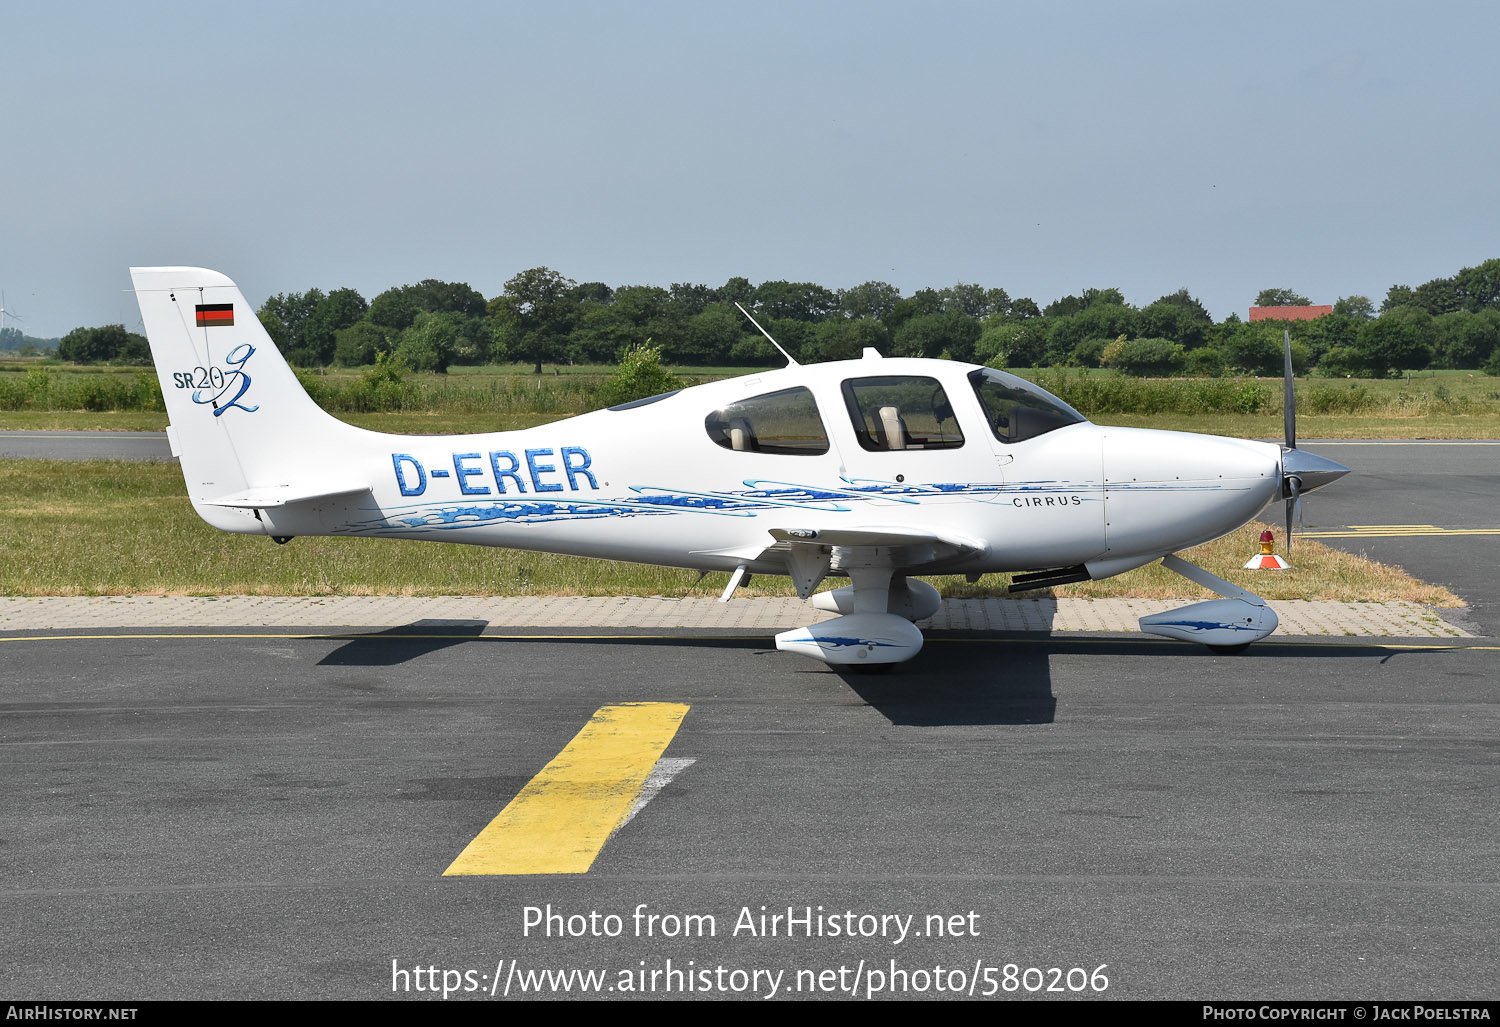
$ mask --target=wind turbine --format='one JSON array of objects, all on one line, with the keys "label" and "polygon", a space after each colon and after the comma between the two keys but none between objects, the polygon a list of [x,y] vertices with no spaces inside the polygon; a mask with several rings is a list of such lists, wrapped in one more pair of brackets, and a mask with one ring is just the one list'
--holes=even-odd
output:
[{"label": "wind turbine", "polygon": [[10,313],[13,320],[18,321],[25,320],[12,311],[8,311],[5,304],[3,291],[0,291],[0,339],[3,339],[3,335],[5,326],[4,322],[6,313]]}]

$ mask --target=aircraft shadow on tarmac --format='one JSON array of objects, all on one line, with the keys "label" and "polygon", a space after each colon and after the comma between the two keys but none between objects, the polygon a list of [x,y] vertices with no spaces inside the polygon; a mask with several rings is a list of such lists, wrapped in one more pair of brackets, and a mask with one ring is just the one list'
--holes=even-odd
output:
[{"label": "aircraft shadow on tarmac", "polygon": [[488,621],[478,620],[463,621],[422,619],[411,623],[354,638],[319,661],[319,666],[394,666],[449,647],[459,645],[479,637],[488,625]]},{"label": "aircraft shadow on tarmac", "polygon": [[1050,667],[1051,647],[1026,644],[1009,651],[960,645],[928,646],[918,658],[891,674],[870,674],[844,669],[835,671],[853,692],[897,726],[1012,725],[1048,724],[1054,722],[1057,702],[1051,688]]},{"label": "aircraft shadow on tarmac", "polygon": [[[1394,649],[1376,645],[1261,643],[1238,655],[1217,654],[1196,644],[1117,638],[1067,640],[1057,638],[938,635],[919,657],[891,674],[874,675],[846,670],[836,671],[852,691],[896,725],[911,726],[1049,724],[1056,719],[1057,701],[1051,690],[1050,658],[1055,655],[1193,659],[1218,663],[1259,659],[1377,659],[1384,663],[1397,656],[1434,655],[1442,649]],[[1229,664],[1204,671],[1221,672],[1234,666]]]},{"label": "aircraft shadow on tarmac", "polygon": [[[1051,689],[1050,660],[1055,655],[1188,659],[1233,666],[1231,661],[1270,660],[1378,659],[1384,663],[1398,656],[1433,655],[1443,648],[1402,649],[1370,644],[1283,642],[1261,642],[1240,655],[1221,655],[1197,645],[1132,637],[1059,638],[1027,633],[935,632],[919,657],[884,674],[861,673],[851,669],[820,668],[766,648],[764,638],[649,633],[612,635],[606,644],[626,649],[653,647],[750,650],[761,656],[784,661],[798,673],[837,675],[855,695],[898,726],[1049,724],[1056,720],[1057,701]],[[410,624],[355,636],[330,636],[348,641],[318,662],[320,666],[394,666],[452,647],[483,641],[488,644],[600,645],[598,636],[557,634],[516,637],[484,633],[487,621],[420,620]]]}]

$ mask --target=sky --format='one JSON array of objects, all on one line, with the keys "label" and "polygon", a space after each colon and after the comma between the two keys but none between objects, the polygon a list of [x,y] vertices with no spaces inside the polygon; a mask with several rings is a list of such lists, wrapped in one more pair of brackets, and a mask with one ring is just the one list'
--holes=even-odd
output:
[{"label": "sky", "polygon": [[1245,312],[1261,288],[1290,287],[1321,304],[1439,278],[1500,255],[1500,205],[1492,200],[1500,162],[1500,97],[1492,69],[1500,6],[1489,3],[947,2],[444,2],[169,2],[0,5],[0,292],[25,333],[45,339],[87,324],[140,325],[126,270],[133,265],[200,265],[228,273],[256,306],[272,293],[352,287],[366,296],[426,278],[465,282],[493,298],[518,271],[545,265],[572,279],[614,285],[785,279],[841,288],[877,279],[911,291],[969,281],[1046,302],[1088,288],[1117,287],[1138,306],[1185,286],[1218,319]]}]

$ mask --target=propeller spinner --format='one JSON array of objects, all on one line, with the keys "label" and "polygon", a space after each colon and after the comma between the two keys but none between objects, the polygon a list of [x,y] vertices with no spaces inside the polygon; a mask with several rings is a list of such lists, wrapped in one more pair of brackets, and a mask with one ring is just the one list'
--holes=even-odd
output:
[{"label": "propeller spinner", "polygon": [[1289,331],[1284,331],[1284,419],[1285,441],[1282,454],[1283,496],[1285,500],[1286,542],[1288,553],[1292,545],[1294,517],[1301,524],[1301,495],[1330,483],[1348,473],[1349,469],[1335,461],[1296,449],[1295,401]]}]

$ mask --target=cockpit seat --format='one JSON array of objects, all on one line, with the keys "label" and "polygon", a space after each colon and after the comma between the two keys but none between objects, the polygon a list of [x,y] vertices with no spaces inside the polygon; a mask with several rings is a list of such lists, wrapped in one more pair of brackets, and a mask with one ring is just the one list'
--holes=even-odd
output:
[{"label": "cockpit seat", "polygon": [[879,408],[878,414],[887,449],[892,450],[903,450],[907,448],[908,436],[905,423],[898,408],[894,406],[884,406]]}]

